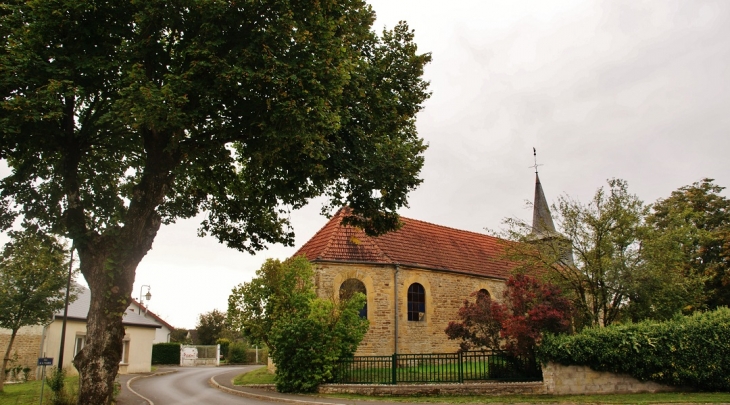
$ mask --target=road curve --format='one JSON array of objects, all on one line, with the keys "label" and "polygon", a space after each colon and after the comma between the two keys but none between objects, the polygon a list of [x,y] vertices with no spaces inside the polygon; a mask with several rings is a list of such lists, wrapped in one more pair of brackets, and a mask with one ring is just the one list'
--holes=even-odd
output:
[{"label": "road curve", "polygon": [[242,373],[261,366],[242,366],[240,367],[185,367],[175,368],[174,372],[157,375],[136,377],[128,380],[126,387],[122,387],[123,391],[128,390],[132,392],[125,392],[119,405],[196,405],[200,404],[223,405],[271,405],[271,402],[234,396],[214,388],[209,385],[210,378],[221,374]]}]

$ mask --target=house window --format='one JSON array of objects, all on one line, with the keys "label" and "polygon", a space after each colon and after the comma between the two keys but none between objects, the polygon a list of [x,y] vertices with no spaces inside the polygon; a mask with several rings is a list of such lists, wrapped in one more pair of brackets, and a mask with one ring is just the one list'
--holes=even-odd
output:
[{"label": "house window", "polygon": [[129,351],[130,341],[126,338],[123,342],[123,350],[120,364],[128,364],[129,362]]},{"label": "house window", "polygon": [[82,350],[85,345],[86,336],[84,335],[77,335],[75,339],[74,350],[73,355],[74,353],[74,357]]},{"label": "house window", "polygon": [[[340,287],[340,299],[348,299],[352,297],[355,293],[361,293],[367,296],[365,285],[359,280],[352,278],[342,283]],[[365,303],[364,307],[361,309],[359,314],[361,318],[367,318],[367,303]]]},{"label": "house window", "polygon": [[424,320],[425,314],[425,289],[420,283],[414,283],[409,286],[407,295],[408,303],[407,313],[408,315],[408,321],[420,321]]}]

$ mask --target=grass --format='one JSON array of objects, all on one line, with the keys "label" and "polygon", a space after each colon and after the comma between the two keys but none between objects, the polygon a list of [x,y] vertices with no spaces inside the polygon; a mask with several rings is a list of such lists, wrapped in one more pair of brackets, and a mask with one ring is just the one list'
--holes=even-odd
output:
[{"label": "grass", "polygon": [[586,404],[645,404],[694,403],[702,404],[713,403],[730,403],[730,393],[719,392],[717,393],[652,393],[630,394],[582,395],[565,395],[561,396],[547,395],[512,395],[496,396],[492,395],[476,396],[452,396],[448,395],[428,396],[399,396],[377,397],[349,394],[329,394],[321,396],[329,398],[338,398],[354,400],[363,400],[397,402],[468,404],[503,403],[507,404],[518,403],[541,404],[545,403]]},{"label": "grass", "polygon": [[255,370],[241,374],[235,377],[233,381],[233,385],[240,385],[263,384],[274,384],[274,374],[269,373],[267,367],[264,366]]},{"label": "grass", "polygon": [[[4,385],[4,392],[0,392],[0,405],[34,405],[39,404],[40,400],[42,381],[30,381],[25,383],[13,384],[8,384]],[[78,376],[66,377],[65,384],[66,390],[74,392],[78,384]],[[51,403],[52,390],[46,385],[43,389],[44,403],[47,404]]]},{"label": "grass", "polygon": [[[323,397],[355,400],[396,402],[405,403],[439,403],[462,404],[481,404],[498,403],[511,404],[516,403],[545,404],[549,403],[578,404],[650,404],[693,403],[700,404],[723,403],[730,403],[730,393],[721,392],[713,393],[701,392],[695,393],[684,392],[680,393],[652,393],[630,394],[582,395],[566,395],[562,396],[546,395],[506,395],[502,396],[486,395],[459,396],[455,395],[419,396],[372,396],[349,394],[332,394],[318,395]],[[265,384],[274,383],[274,375],[269,373],[266,366],[253,371],[238,375],[234,380],[234,385]],[[0,405],[5,405],[1,401]]]}]

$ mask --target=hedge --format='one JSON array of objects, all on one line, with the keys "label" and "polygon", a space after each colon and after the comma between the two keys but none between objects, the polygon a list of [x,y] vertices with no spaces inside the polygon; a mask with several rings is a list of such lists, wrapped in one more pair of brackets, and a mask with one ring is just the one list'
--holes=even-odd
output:
[{"label": "hedge", "polygon": [[258,349],[258,363],[256,363],[256,349],[250,349],[249,346],[243,343],[231,343],[229,346],[229,352],[227,360],[229,364],[266,364],[268,360],[268,349]]},{"label": "hedge", "polygon": [[547,335],[537,351],[538,359],[544,363],[551,361],[566,365],[585,365],[595,370],[629,374],[640,380],[649,380],[668,385],[694,388],[699,390],[730,391],[730,308],[721,308],[714,311],[696,314],[688,317],[679,316],[667,322],[648,322],[587,329],[576,335]]},{"label": "hedge", "polygon": [[180,343],[158,343],[153,345],[152,350],[152,365],[163,364],[180,364]]}]

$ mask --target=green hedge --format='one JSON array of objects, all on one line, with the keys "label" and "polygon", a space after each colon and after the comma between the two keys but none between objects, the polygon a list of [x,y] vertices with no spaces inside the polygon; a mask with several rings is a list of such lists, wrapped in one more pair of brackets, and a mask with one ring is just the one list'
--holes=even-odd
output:
[{"label": "green hedge", "polygon": [[256,349],[252,349],[247,345],[243,343],[230,343],[228,350],[228,356],[227,360],[229,364],[266,364],[268,360],[268,349],[258,349],[258,363],[256,363]]},{"label": "green hedge", "polygon": [[721,308],[715,311],[697,314],[687,317],[680,317],[664,322],[652,322],[587,329],[576,335],[547,335],[538,349],[538,358],[544,363],[551,361],[566,365],[586,365],[595,370],[629,374],[641,380],[649,380],[668,385],[694,388],[699,390],[730,391],[730,308]]},{"label": "green hedge", "polygon": [[152,365],[161,364],[180,364],[180,343],[158,343],[153,345],[152,352]]}]

